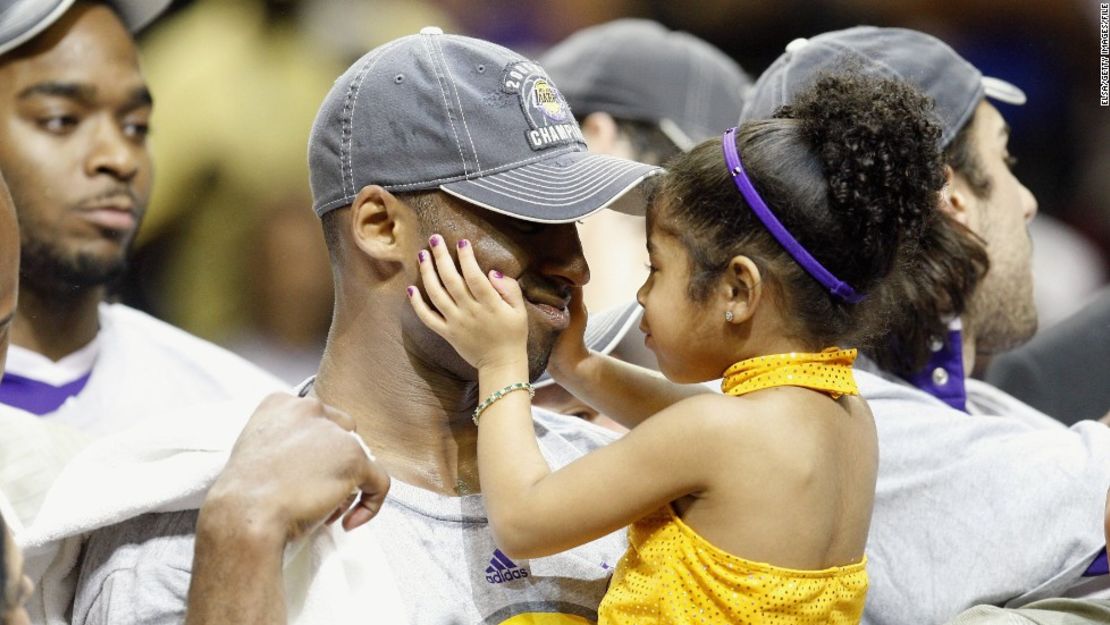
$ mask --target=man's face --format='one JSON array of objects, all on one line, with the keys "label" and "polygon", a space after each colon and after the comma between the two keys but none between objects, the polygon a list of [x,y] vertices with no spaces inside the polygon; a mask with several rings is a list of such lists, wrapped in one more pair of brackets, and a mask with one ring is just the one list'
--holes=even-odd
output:
[{"label": "man's face", "polygon": [[973,121],[972,136],[974,153],[991,187],[987,197],[977,198],[958,173],[952,183],[970,199],[968,227],[985,241],[990,261],[989,272],[973,296],[968,311],[976,342],[976,351],[983,354],[998,353],[1024,343],[1036,330],[1037,316],[1033,298],[1033,280],[1031,264],[1031,243],[1028,227],[1037,211],[1037,203],[1031,192],[1016,179],[1010,168],[1013,162],[1008,150],[1009,128],[996,108],[985,101],[980,104]]},{"label": "man's face", "polygon": [[139,69],[135,45],[116,15],[108,7],[78,3],[44,34],[0,59],[0,166],[10,186],[20,220],[24,278],[34,286],[55,290],[101,285],[122,272],[127,251],[150,198],[152,167],[146,140],[152,101]]},{"label": "man's face", "polygon": [[[457,240],[465,238],[471,242],[477,261],[484,271],[497,270],[519,281],[528,312],[529,328],[528,346],[530,379],[534,380],[542,374],[555,341],[569,323],[569,302],[572,288],[584,285],[589,279],[589,270],[583,255],[575,224],[543,224],[521,220],[470,205],[443,193],[436,193],[434,214],[423,215],[424,241],[433,233],[442,234],[452,254],[457,248]],[[406,318],[406,334],[424,336],[428,339],[420,347],[428,361],[445,366],[461,375],[469,368],[449,345],[429,330],[412,314]],[[412,251],[412,284],[420,284],[416,267],[416,250]]]}]

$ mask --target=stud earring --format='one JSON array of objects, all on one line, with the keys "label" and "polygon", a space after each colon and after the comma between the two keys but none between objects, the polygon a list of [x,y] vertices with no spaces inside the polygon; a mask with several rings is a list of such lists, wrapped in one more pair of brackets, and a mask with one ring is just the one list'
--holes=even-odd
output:
[{"label": "stud earring", "polygon": [[731,310],[727,310],[724,314],[725,321],[731,323],[734,319],[734,315],[732,311]]}]

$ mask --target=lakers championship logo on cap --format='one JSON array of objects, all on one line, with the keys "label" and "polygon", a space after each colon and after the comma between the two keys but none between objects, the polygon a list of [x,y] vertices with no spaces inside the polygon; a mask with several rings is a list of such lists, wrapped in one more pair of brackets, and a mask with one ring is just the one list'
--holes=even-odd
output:
[{"label": "lakers championship logo on cap", "polygon": [[502,81],[502,87],[505,92],[517,95],[523,112],[530,128],[525,134],[531,148],[536,151],[556,146],[586,142],[574,120],[566,101],[541,67],[531,62],[520,61],[506,66]]}]

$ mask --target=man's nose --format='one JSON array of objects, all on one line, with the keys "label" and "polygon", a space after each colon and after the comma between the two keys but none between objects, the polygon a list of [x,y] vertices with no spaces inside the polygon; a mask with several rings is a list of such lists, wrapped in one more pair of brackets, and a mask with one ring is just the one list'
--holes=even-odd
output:
[{"label": "man's nose", "polygon": [[100,174],[106,174],[121,181],[130,182],[138,173],[142,165],[141,153],[145,148],[132,138],[127,136],[124,130],[115,119],[107,119],[100,122],[95,129],[86,162],[86,174],[91,177]]},{"label": "man's nose", "polygon": [[575,223],[548,226],[546,234],[548,235],[542,243],[540,272],[546,276],[559,278],[569,286],[580,287],[588,283],[590,276],[588,264],[584,256],[576,225]]}]

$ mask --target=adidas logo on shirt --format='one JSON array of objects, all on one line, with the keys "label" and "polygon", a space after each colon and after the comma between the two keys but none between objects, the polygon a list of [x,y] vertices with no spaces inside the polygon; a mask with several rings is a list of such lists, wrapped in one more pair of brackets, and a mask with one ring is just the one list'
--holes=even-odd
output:
[{"label": "adidas logo on shirt", "polygon": [[521,579],[530,576],[527,569],[519,566],[497,549],[490,560],[490,566],[485,569],[487,583],[495,584],[499,584],[517,579]]}]

